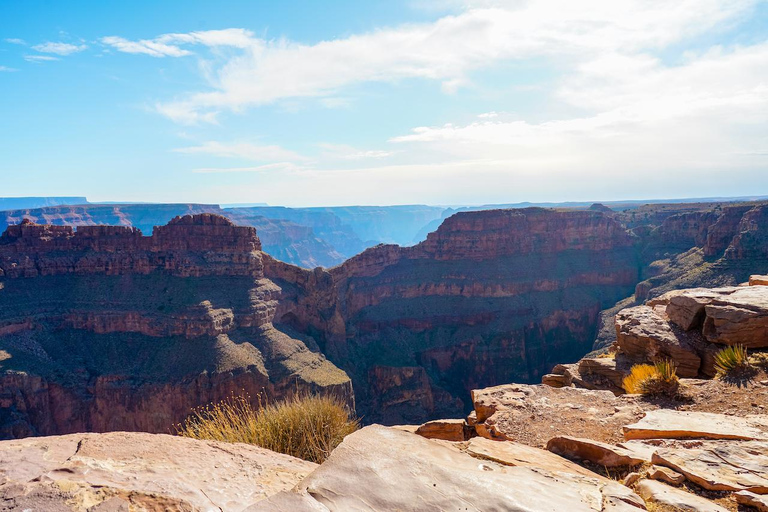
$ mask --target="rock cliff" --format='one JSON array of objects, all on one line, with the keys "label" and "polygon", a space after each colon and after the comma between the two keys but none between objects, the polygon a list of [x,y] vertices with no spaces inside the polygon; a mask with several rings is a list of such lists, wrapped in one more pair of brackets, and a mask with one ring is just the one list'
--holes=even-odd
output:
[{"label": "rock cliff", "polygon": [[63,226],[39,225],[26,221],[8,228],[0,238],[0,436],[6,437],[86,431],[131,430],[166,432],[194,407],[225,398],[232,393],[247,393],[255,400],[262,391],[273,399],[295,391],[310,390],[337,393],[353,403],[351,384],[346,374],[324,358],[313,339],[273,326],[280,288],[264,276],[263,252],[254,228],[237,226],[222,216],[204,214],[175,218],[146,237],[136,228],[112,226]]}]

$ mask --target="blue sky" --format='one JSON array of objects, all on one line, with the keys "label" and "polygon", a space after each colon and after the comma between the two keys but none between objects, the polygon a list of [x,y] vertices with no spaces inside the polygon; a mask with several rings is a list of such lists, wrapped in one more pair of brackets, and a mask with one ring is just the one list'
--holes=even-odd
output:
[{"label": "blue sky", "polygon": [[768,195],[768,2],[747,0],[613,1],[540,0],[536,1],[455,0],[283,2],[136,1],[122,2],[0,0],[0,196],[85,195],[92,201],[255,202],[291,205],[397,204],[472,204],[509,202]]}]

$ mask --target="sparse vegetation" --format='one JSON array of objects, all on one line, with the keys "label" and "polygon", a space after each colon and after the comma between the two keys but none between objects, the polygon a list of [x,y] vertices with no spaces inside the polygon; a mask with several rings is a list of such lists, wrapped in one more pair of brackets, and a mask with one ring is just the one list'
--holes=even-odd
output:
[{"label": "sparse vegetation", "polygon": [[676,374],[676,369],[673,363],[669,360],[661,360],[652,365],[648,364],[644,364],[634,365],[631,369],[630,374],[623,380],[623,387],[628,393],[648,395],[661,395],[672,396],[676,395],[679,388],[679,380]]},{"label": "sparse vegetation", "polygon": [[350,411],[339,398],[313,395],[301,396],[297,394],[291,399],[270,404],[263,404],[260,398],[258,407],[254,407],[248,397],[241,396],[233,397],[224,401],[195,409],[185,422],[177,426],[177,433],[183,436],[204,440],[247,443],[321,464],[346,436],[359,428],[359,421],[351,416]]},{"label": "sparse vegetation", "polygon": [[715,354],[715,368],[719,377],[724,378],[737,375],[743,373],[751,367],[748,356],[747,349],[741,345],[732,345],[724,348]]}]

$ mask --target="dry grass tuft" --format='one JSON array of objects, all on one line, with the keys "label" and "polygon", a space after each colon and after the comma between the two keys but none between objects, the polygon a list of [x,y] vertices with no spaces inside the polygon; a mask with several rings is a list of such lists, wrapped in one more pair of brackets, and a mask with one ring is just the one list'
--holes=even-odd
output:
[{"label": "dry grass tuft", "polygon": [[679,388],[679,382],[674,364],[669,360],[662,360],[653,365],[647,364],[640,364],[632,367],[630,373],[623,381],[623,387],[628,393],[648,395],[658,395],[675,396]]},{"label": "dry grass tuft", "polygon": [[185,421],[176,427],[177,434],[197,439],[247,443],[321,464],[346,436],[359,428],[359,420],[352,417],[349,410],[341,400],[334,397],[313,395],[309,396],[296,395],[284,401],[263,405],[260,397],[258,407],[254,407],[248,397],[239,396],[217,403],[195,409]]}]

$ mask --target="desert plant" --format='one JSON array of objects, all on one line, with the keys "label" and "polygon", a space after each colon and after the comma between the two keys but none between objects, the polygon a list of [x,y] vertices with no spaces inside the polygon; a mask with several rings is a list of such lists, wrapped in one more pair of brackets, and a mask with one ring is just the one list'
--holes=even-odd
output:
[{"label": "desert plant", "polygon": [[743,374],[751,369],[747,349],[742,345],[735,345],[725,347],[716,353],[714,357],[717,374],[719,378],[734,377]]},{"label": "desert plant", "polygon": [[635,365],[631,368],[630,373],[623,381],[623,387],[628,393],[648,395],[665,395],[672,396],[677,393],[679,386],[679,382],[676,372],[676,366],[669,360],[661,360],[652,365],[648,364],[641,364]]},{"label": "desert plant", "polygon": [[297,396],[279,402],[267,404],[260,397],[255,407],[247,396],[234,396],[221,402],[194,409],[188,418],[176,428],[178,435],[199,439],[247,443],[321,464],[345,436],[359,429],[359,421],[351,416],[350,411],[340,399],[328,396]]}]

